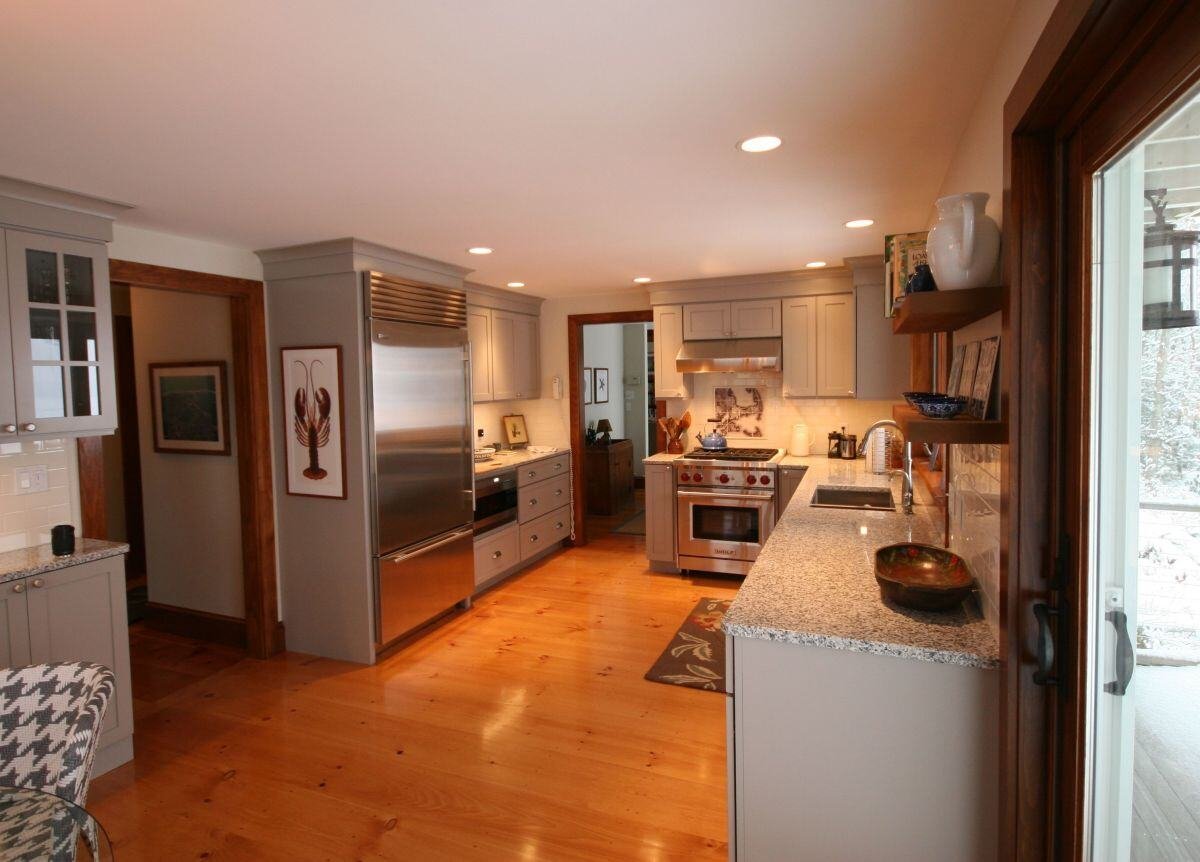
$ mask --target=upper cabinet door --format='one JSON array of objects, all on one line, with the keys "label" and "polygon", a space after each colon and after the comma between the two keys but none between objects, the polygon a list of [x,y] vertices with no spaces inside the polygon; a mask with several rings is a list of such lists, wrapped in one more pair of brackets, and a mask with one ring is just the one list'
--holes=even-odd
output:
[{"label": "upper cabinet door", "polygon": [[784,300],[782,304],[783,332],[783,381],[782,393],[784,397],[815,397],[817,393],[817,361],[818,357],[817,318],[817,297],[798,297]]},{"label": "upper cabinet door", "polygon": [[822,397],[854,397],[856,393],[856,321],[854,297],[853,293],[817,296],[817,342],[818,346],[817,381],[817,396]]},{"label": "upper cabinet door", "polygon": [[484,308],[468,307],[467,323],[468,335],[471,351],[472,379],[472,393],[474,402],[485,402],[493,400],[492,381],[491,312]]},{"label": "upper cabinet door", "polygon": [[[16,437],[17,431],[17,418],[12,358],[11,327],[6,323],[0,323],[0,441]],[[7,287],[6,246],[0,242],[0,308],[7,311],[9,307]]]},{"label": "upper cabinet door", "polygon": [[515,314],[515,341],[516,351],[514,360],[515,372],[516,397],[523,399],[536,398],[540,396],[540,352],[538,318],[528,314]]},{"label": "upper cabinet door", "polygon": [[683,342],[684,326],[684,307],[677,305],[670,306],[654,306],[653,311],[654,341],[654,393],[656,398],[688,397],[689,393],[685,375],[677,370],[676,359]]},{"label": "upper cabinet door", "polygon": [[516,314],[492,309],[491,314],[491,354],[492,394],[493,400],[511,400],[516,398],[517,388],[515,357],[516,359],[517,327]]},{"label": "upper cabinet door", "polygon": [[24,435],[111,433],[117,424],[110,298],[106,249],[102,244],[13,231],[6,232],[9,305],[18,433]]},{"label": "upper cabinet door", "polygon": [[781,304],[780,300],[749,300],[730,303],[731,313],[732,335],[736,338],[780,337],[782,333]]},{"label": "upper cabinet door", "polygon": [[683,340],[706,340],[730,338],[732,333],[731,314],[731,304],[727,302],[697,303],[683,305]]}]

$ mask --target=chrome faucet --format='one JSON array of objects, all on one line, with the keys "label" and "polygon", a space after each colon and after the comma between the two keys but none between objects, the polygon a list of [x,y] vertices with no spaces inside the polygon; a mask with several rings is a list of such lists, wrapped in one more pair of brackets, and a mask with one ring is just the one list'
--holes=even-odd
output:
[{"label": "chrome faucet", "polygon": [[[912,444],[905,439],[903,450],[903,469],[891,469],[887,472],[892,475],[898,474],[903,478],[902,497],[902,508],[905,514],[912,515],[914,499],[912,465]],[[900,424],[890,419],[883,419],[872,424],[862,435],[858,456],[864,456],[870,435],[879,428],[891,427],[901,432]]]}]

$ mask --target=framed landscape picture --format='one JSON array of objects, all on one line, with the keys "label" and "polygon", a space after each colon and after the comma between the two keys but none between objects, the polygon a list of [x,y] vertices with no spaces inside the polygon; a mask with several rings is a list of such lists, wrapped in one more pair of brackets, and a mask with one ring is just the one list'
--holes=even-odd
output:
[{"label": "framed landscape picture", "polygon": [[347,494],[345,472],[344,417],[340,346],[291,347],[281,349],[287,489],[288,495],[346,499]]},{"label": "framed landscape picture", "polygon": [[226,362],[221,360],[149,364],[154,444],[154,450],[161,453],[184,454],[231,455],[228,408]]}]

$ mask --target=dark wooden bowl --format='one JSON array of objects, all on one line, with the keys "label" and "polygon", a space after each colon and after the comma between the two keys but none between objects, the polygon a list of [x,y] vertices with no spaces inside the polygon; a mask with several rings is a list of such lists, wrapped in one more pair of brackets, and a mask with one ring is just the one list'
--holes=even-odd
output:
[{"label": "dark wooden bowl", "polygon": [[970,594],[973,588],[973,579],[961,557],[945,549],[917,543],[902,543],[878,548],[875,557],[875,573],[882,597],[904,607],[920,610],[935,611],[950,610],[959,606]]}]

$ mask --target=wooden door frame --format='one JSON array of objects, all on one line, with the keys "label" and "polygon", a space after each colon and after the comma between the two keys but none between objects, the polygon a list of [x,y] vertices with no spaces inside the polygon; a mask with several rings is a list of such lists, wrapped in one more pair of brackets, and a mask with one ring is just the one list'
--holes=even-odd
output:
[{"label": "wooden door frame", "polygon": [[[264,291],[262,282],[113,259],[109,261],[109,282],[136,287],[222,297],[230,299],[233,352],[234,408],[237,418],[236,426],[245,610],[244,639],[249,655],[263,659],[284,650],[284,632],[279,613],[274,521],[269,382]],[[107,531],[101,438],[93,437],[78,439],[82,528],[85,535],[104,536]]]},{"label": "wooden door frame", "polygon": [[[1088,664],[1087,649],[1089,607],[1087,559],[1090,454],[1087,435],[1079,432],[1090,426],[1091,242],[1091,175],[1116,155],[1196,82],[1200,53],[1200,7],[1180,0],[1060,0],[1005,105],[1004,314],[1002,410],[1009,427],[1001,463],[1001,567],[1004,574],[1001,601],[1001,764],[1000,859],[1080,859],[1086,848]],[[1040,686],[1033,683],[1038,628],[1031,609],[1039,601],[1059,611],[1053,631],[1059,650],[1054,670],[1058,685]]]},{"label": "wooden door frame", "polygon": [[572,455],[572,482],[574,490],[575,545],[582,546],[588,543],[585,515],[586,509],[583,479],[584,439],[584,406],[581,389],[583,362],[583,327],[587,325],[615,323],[653,323],[653,310],[648,308],[644,310],[571,315],[567,319],[568,369],[568,383],[570,422],[570,443]]}]

